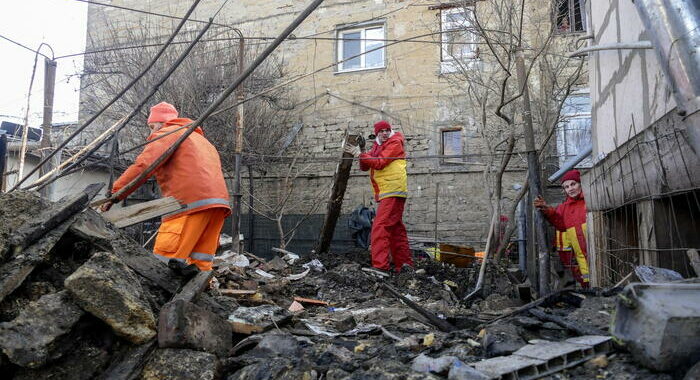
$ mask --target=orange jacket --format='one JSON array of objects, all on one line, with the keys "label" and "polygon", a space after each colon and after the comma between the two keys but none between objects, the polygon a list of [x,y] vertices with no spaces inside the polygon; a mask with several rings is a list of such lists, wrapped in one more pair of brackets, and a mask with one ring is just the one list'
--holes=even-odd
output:
[{"label": "orange jacket", "polygon": [[[216,149],[204,136],[201,128],[197,127],[194,132],[183,142],[173,154],[137,185],[118,198],[122,200],[144,183],[148,177],[155,175],[158,184],[164,197],[172,196],[186,207],[162,218],[166,220],[198,211],[213,208],[225,208],[230,215],[229,194],[223,176],[219,155]],[[179,131],[147,144],[143,152],[137,157],[135,162],[116,180],[112,189],[113,194],[118,191],[134,179],[167,150],[184,132],[184,128]],[[157,131],[148,136],[149,141],[173,131],[192,122],[192,120],[185,118],[177,118],[167,122]]]}]

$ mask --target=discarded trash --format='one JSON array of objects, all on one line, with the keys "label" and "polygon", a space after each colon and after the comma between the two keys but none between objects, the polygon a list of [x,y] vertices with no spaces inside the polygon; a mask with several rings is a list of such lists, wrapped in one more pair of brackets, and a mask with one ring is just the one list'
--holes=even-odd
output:
[{"label": "discarded trash", "polygon": [[309,262],[305,264],[302,265],[302,267],[307,268],[313,269],[313,270],[318,272],[322,272],[326,269],[325,268],[321,261],[317,259],[314,259]]},{"label": "discarded trash", "polygon": [[286,277],[286,279],[290,280],[291,281],[296,281],[302,279],[308,275],[311,269],[309,268],[307,268],[304,272],[297,274],[293,274]]},{"label": "discarded trash", "polygon": [[244,255],[236,253],[232,251],[228,250],[223,252],[223,254],[219,256],[215,256],[213,267],[225,267],[229,266],[244,267],[248,267],[250,264],[250,260]]},{"label": "discarded trash", "polygon": [[275,278],[275,276],[271,274],[260,269],[256,269],[255,272],[255,273],[264,278],[270,279]]},{"label": "discarded trash", "polygon": [[305,309],[302,304],[296,301],[293,301],[291,305],[289,306],[288,310],[293,313],[297,313],[305,310]]},{"label": "discarded trash", "polygon": [[276,305],[264,305],[255,307],[239,307],[229,316],[228,320],[231,324],[234,332],[244,334],[249,334],[262,332],[277,324],[281,324],[291,317],[288,311]]},{"label": "discarded trash", "polygon": [[220,236],[219,241],[219,245],[222,246],[223,246],[234,243],[233,242],[233,240],[232,236],[222,233]]},{"label": "discarded trash", "polygon": [[299,297],[294,297],[294,301],[304,304],[304,303],[308,304],[326,306],[324,305],[328,305],[328,302],[323,301],[314,299]]},{"label": "discarded trash", "polygon": [[666,283],[670,282],[684,280],[681,274],[675,271],[669,269],[650,266],[636,266],[634,272],[641,282],[646,283]]}]

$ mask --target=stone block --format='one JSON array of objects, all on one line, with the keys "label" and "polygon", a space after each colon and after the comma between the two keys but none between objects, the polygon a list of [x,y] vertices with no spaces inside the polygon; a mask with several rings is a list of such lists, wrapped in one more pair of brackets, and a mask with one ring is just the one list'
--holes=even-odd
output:
[{"label": "stone block", "polygon": [[111,326],[116,334],[136,344],[145,343],[156,335],[156,329],[155,317],[150,307],[136,274],[123,263],[114,254],[107,252],[98,252],[63,282],[73,296],[75,300],[82,308]]},{"label": "stone block", "polygon": [[69,332],[74,325],[85,312],[74,303],[66,290],[60,292],[43,296],[38,300],[29,304],[13,321],[0,323],[0,346],[11,362],[23,367],[36,368],[44,365],[48,360],[53,346],[57,339]]},{"label": "stone block", "polygon": [[158,349],[154,351],[141,374],[141,380],[160,380],[167,379],[190,380],[213,380],[219,378],[219,362],[217,358],[214,354],[186,349],[177,349],[167,348],[165,349]]},{"label": "stone block", "polygon": [[176,300],[168,303],[161,309],[158,322],[158,343],[160,348],[188,348],[207,352],[222,356],[226,356],[232,348],[232,330],[228,322],[217,315],[194,304],[181,300]]}]

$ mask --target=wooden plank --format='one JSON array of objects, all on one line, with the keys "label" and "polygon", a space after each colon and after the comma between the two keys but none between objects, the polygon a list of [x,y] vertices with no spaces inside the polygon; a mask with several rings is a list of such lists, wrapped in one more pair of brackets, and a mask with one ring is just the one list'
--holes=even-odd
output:
[{"label": "wooden plank", "polygon": [[219,289],[219,291],[222,295],[229,296],[248,296],[256,294],[258,292],[255,290],[233,289]]},{"label": "wooden plank", "polygon": [[700,254],[699,254],[697,249],[690,249],[687,251],[687,255],[689,260],[689,264],[691,265],[695,272],[696,277],[700,277]]},{"label": "wooden plank", "polygon": [[[334,232],[338,218],[341,212],[343,200],[353,162],[352,155],[344,152],[335,173],[330,197],[328,202],[326,214],[319,238],[315,248],[316,253],[323,253],[328,251]],[[347,135],[343,142],[343,146],[347,143],[353,145],[357,145],[359,140],[359,135]]]},{"label": "wooden plank", "polygon": [[439,318],[431,312],[423,308],[414,302],[402,295],[395,289],[389,285],[385,283],[381,284],[390,294],[404,302],[408,306],[417,312],[428,320],[432,324],[442,331],[445,332],[449,332],[455,330],[454,326],[445,320]]},{"label": "wooden plank", "polygon": [[54,246],[66,232],[75,219],[74,216],[42,237],[35,243],[23,250],[21,255],[15,257],[0,268],[0,302],[20,286],[35,267],[48,259],[49,253]]},{"label": "wooden plank", "polygon": [[325,306],[329,305],[329,303],[324,301],[314,299],[299,297],[294,297],[293,300],[303,304],[305,303],[308,304],[316,305]]},{"label": "wooden plank", "polygon": [[87,207],[90,201],[104,185],[103,183],[89,185],[85,190],[75,194],[66,196],[46,210],[41,213],[38,217],[27,222],[17,229],[9,239],[10,245],[16,250],[20,250],[30,245],[70,217],[81,211]]},{"label": "wooden plank", "polygon": [[165,215],[183,208],[183,207],[174,197],[167,197],[137,204],[127,207],[111,210],[102,214],[104,218],[113,223],[116,227],[121,228],[136,224],[150,219]]},{"label": "wooden plank", "polygon": [[214,275],[214,271],[202,271],[194,277],[173,297],[172,301],[179,300],[183,300],[187,302],[192,302],[209,284],[209,282]]}]

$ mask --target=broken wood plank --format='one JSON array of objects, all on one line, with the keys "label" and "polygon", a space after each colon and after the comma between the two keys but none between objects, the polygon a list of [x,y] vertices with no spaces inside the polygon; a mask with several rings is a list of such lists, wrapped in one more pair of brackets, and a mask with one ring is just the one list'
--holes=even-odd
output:
[{"label": "broken wood plank", "polygon": [[700,277],[700,254],[699,254],[697,249],[688,249],[687,254],[689,261],[690,264],[695,272],[695,277]]},{"label": "broken wood plank", "polygon": [[171,301],[180,300],[188,302],[192,302],[201,292],[205,290],[214,274],[214,271],[201,271],[194,277],[175,295]]},{"label": "broken wood plank", "polygon": [[183,208],[183,207],[174,197],[166,197],[121,208],[111,210],[102,214],[103,217],[119,228],[130,226],[147,220],[165,215]]},{"label": "broken wood plank", "polygon": [[607,333],[599,330],[593,327],[582,324],[572,322],[562,317],[546,313],[545,312],[535,308],[529,310],[529,313],[541,320],[552,322],[569,330],[575,332],[580,335],[610,335]]},{"label": "broken wood plank", "polygon": [[408,306],[417,312],[428,320],[432,324],[437,327],[444,332],[449,332],[455,329],[453,325],[446,321],[439,318],[435,315],[399,293],[396,289],[385,283],[381,285],[391,294],[402,301]]},{"label": "broken wood plank", "polygon": [[49,208],[41,213],[38,217],[27,222],[16,230],[9,239],[10,245],[18,252],[35,242],[40,238],[70,217],[83,210],[104,185],[103,183],[88,185],[83,191],[73,195],[67,195]]},{"label": "broken wood plank", "polygon": [[233,289],[220,289],[219,291],[222,295],[235,297],[238,296],[248,296],[256,294],[258,292],[255,290]]},{"label": "broken wood plank", "polygon": [[136,346],[126,346],[120,353],[116,355],[109,367],[101,375],[98,379],[105,380],[133,380],[139,377],[150,355],[157,346],[157,342],[155,338],[148,343]]},{"label": "broken wood plank", "polygon": [[16,256],[10,261],[4,264],[0,269],[0,302],[20,286],[35,267],[48,259],[50,251],[66,232],[75,219],[75,217],[71,217],[57,227],[50,231],[33,244],[23,249],[20,255]]},{"label": "broken wood plank", "polygon": [[539,298],[529,303],[509,312],[502,315],[489,321],[487,324],[491,324],[497,321],[517,314],[531,309],[539,306],[543,304],[552,302],[555,300],[559,299],[564,292],[573,290],[569,288],[564,288]]},{"label": "broken wood plank", "polygon": [[[353,158],[352,154],[344,152],[335,173],[330,197],[328,201],[327,209],[320,235],[315,248],[316,253],[324,253],[328,251],[335,229],[338,217],[340,216],[344,196],[353,162]],[[343,144],[358,145],[360,136],[356,135],[346,135]]]},{"label": "broken wood plank", "polygon": [[303,304],[305,303],[308,304],[316,305],[325,306],[329,305],[329,303],[324,301],[314,299],[299,297],[294,297],[293,300]]}]

